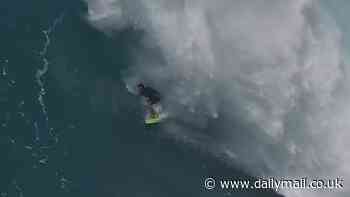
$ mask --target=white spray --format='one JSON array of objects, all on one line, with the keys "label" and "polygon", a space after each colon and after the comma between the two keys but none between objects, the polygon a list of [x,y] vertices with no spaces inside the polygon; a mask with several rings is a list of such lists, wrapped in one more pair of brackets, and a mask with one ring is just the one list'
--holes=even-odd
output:
[{"label": "white spray", "polygon": [[[283,1],[273,0],[264,1],[258,0],[218,0],[142,0],[138,1],[122,0],[87,0],[89,7],[89,22],[106,33],[129,24],[145,30],[147,34],[145,45],[161,48],[162,53],[158,59],[165,59],[165,63],[160,63],[142,54],[134,58],[139,60],[129,71],[125,81],[132,87],[139,79],[145,80],[158,88],[165,96],[164,104],[172,116],[179,121],[175,123],[164,124],[164,131],[206,148],[227,160],[242,165],[252,174],[258,176],[273,176],[294,177],[315,176],[327,178],[337,177],[350,178],[350,155],[347,151],[349,147],[350,112],[347,75],[342,59],[342,53],[340,43],[341,33],[334,22],[319,5],[318,1],[298,0]],[[285,190],[281,192],[290,196],[330,196],[322,191]],[[349,194],[349,189],[344,189],[332,194],[340,196]]]}]

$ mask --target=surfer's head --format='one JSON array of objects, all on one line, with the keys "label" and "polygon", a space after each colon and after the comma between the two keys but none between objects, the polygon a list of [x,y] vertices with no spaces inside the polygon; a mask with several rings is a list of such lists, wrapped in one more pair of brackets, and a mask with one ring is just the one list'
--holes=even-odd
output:
[{"label": "surfer's head", "polygon": [[139,92],[141,92],[145,87],[143,83],[139,83],[137,86]]}]

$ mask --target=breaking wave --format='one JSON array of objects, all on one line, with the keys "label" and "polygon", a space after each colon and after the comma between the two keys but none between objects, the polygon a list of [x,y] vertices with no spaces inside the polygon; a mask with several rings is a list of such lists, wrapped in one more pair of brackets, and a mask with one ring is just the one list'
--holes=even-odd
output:
[{"label": "breaking wave", "polygon": [[[239,0],[235,1],[227,0],[214,1],[210,0],[162,0],[144,1],[110,0],[86,0],[89,6],[88,19],[92,25],[108,34],[126,26],[131,26],[144,30],[147,34],[144,39],[144,50],[139,50],[135,55],[135,63],[126,71],[125,80],[128,87],[134,86],[137,81],[145,81],[160,90],[164,96],[164,105],[175,121],[164,123],[164,132],[207,149],[226,161],[243,166],[247,171],[256,176],[269,176],[298,177],[302,176],[350,178],[350,155],[347,151],[350,125],[349,87],[341,43],[342,35],[334,20],[330,17],[318,1],[298,0],[283,1]],[[329,193],[284,190],[280,192],[289,196],[329,196]],[[345,189],[338,192],[338,196],[346,195],[350,190]]]}]

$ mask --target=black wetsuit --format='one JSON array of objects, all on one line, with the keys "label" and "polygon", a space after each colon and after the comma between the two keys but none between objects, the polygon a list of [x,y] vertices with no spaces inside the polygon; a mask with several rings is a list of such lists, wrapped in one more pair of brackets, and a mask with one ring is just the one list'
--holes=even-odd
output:
[{"label": "black wetsuit", "polygon": [[150,87],[146,87],[148,86],[144,87],[140,92],[140,95],[146,98],[148,103],[152,105],[160,102],[160,93],[154,89]]}]

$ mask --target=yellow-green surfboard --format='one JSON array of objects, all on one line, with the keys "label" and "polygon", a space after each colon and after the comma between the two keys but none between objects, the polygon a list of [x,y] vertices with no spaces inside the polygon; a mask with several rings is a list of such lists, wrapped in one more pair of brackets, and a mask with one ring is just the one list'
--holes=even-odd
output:
[{"label": "yellow-green surfboard", "polygon": [[156,124],[160,122],[162,121],[160,120],[162,120],[160,115],[158,114],[154,116],[146,116],[145,120],[145,124]]}]

